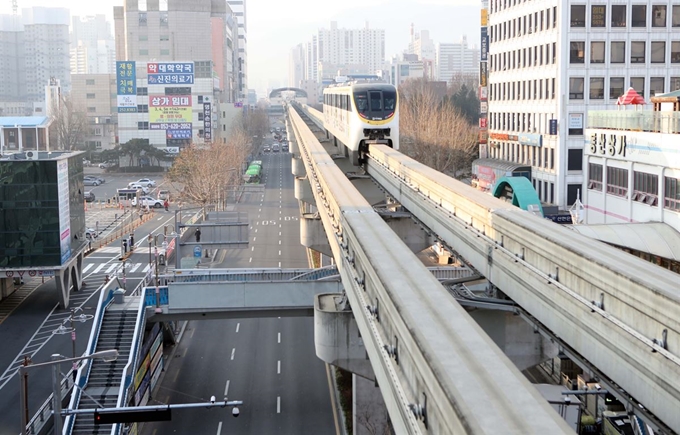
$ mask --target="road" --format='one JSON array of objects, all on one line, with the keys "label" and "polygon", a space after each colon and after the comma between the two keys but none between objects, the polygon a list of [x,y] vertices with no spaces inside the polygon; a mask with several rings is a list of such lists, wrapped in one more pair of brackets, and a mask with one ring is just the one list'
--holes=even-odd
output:
[{"label": "road", "polygon": [[[230,409],[202,409],[173,411],[173,421],[146,424],[141,432],[146,435],[179,434],[336,434],[329,377],[325,364],[314,355],[313,318],[261,318],[255,319],[191,321],[182,340],[173,354],[160,385],[156,390],[152,404],[194,402],[208,399],[212,396],[244,401],[239,419],[232,418]],[[299,208],[294,196],[293,178],[291,174],[290,153],[269,153],[262,155],[265,189],[264,196],[248,198],[238,206],[238,211],[247,211],[251,225],[249,249],[230,249],[222,267],[308,267],[306,252],[299,242]]]}]

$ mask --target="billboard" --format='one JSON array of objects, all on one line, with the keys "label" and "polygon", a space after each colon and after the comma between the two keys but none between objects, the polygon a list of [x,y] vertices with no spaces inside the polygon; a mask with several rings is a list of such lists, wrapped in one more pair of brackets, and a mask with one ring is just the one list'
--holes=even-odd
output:
[{"label": "billboard", "polygon": [[116,68],[117,94],[117,107],[119,113],[133,113],[137,112],[137,100],[136,77],[136,66],[135,61],[116,61]]},{"label": "billboard", "polygon": [[191,139],[192,137],[192,131],[191,129],[185,130],[187,129],[166,129],[166,137],[169,139]]},{"label": "billboard", "polygon": [[193,62],[165,62],[159,63],[149,62],[147,66],[148,81],[149,85],[156,84],[194,84],[194,66]]},{"label": "billboard", "polygon": [[211,103],[206,101],[203,105],[204,132],[204,139],[207,143],[212,141],[212,120]]},{"label": "billboard", "polygon": [[67,159],[62,159],[57,162],[57,183],[58,191],[59,213],[60,253],[61,251],[61,265],[69,260],[71,256],[70,212],[68,161]]},{"label": "billboard", "polygon": [[487,27],[482,27],[481,30],[480,56],[480,61],[487,61],[488,59],[488,49],[489,39],[487,31]]},{"label": "billboard", "polygon": [[[156,124],[185,123],[191,125],[193,120],[191,103],[192,101],[191,95],[181,96],[151,95],[149,98],[149,124]],[[180,129],[182,128],[169,126],[168,128],[175,129]],[[165,129],[160,126],[151,129]]]},{"label": "billboard", "polygon": [[185,123],[173,122],[163,122],[161,123],[150,123],[149,126],[150,130],[192,130],[192,122]]}]

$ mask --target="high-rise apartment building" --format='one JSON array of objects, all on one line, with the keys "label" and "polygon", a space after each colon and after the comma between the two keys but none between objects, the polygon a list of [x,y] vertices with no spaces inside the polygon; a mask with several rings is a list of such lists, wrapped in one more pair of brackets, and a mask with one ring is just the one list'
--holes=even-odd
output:
[{"label": "high-rise apartment building", "polygon": [[0,53],[0,100],[4,102],[20,102],[24,103],[43,102],[45,98],[45,88],[52,77],[59,80],[63,89],[68,91],[70,87],[69,48],[69,10],[62,8],[51,8],[35,7],[22,10],[21,16],[13,16],[5,15],[0,17]]},{"label": "high-rise apartment building", "polygon": [[116,38],[116,59],[145,62],[152,60],[156,62],[187,61],[211,61],[217,84],[216,88],[220,90],[220,99],[228,102],[233,101],[234,95],[243,97],[248,88],[243,88],[245,69],[244,61],[241,61],[241,49],[246,47],[241,42],[241,21],[244,17],[231,9],[224,0],[193,0],[189,2],[175,1],[161,3],[157,0],[124,0],[124,6],[114,6],[114,15]]},{"label": "high-rise apartment building", "polygon": [[82,17],[76,16],[72,17],[71,34],[70,40],[71,74],[115,74],[115,43],[110,28],[110,24],[104,15]]},{"label": "high-rise apartment building", "polygon": [[319,60],[318,51],[318,36],[313,34],[311,41],[305,43],[305,80],[310,81],[314,81],[319,83],[318,77],[318,64]]},{"label": "high-rise apartment building", "polygon": [[409,45],[407,50],[407,54],[413,54],[417,55],[419,60],[424,60],[435,61],[435,43],[430,39],[428,30],[422,30],[419,32],[415,32],[412,23],[411,27],[410,40]]},{"label": "high-rise apartment building", "polygon": [[297,44],[291,51],[289,57],[288,86],[293,87],[299,87],[301,82],[305,79],[306,65],[305,67],[306,53],[305,44]]},{"label": "high-rise apartment building", "polygon": [[614,106],[618,98],[631,86],[648,102],[651,96],[680,88],[680,43],[677,39],[677,29],[680,24],[680,5],[667,2],[639,1],[567,1],[549,0],[533,2],[491,0],[482,2],[482,37],[488,34],[488,53],[482,48],[480,71],[480,95],[484,101],[488,96],[488,115],[484,103],[479,128],[488,128],[488,138],[480,136],[480,157],[488,157],[487,164],[531,166],[531,181],[543,202],[556,205],[563,209],[574,203],[583,184],[583,153],[588,110],[596,110]]},{"label": "high-rise apartment building", "polygon": [[460,42],[456,43],[438,43],[436,46],[435,63],[436,75],[437,80],[449,82],[457,75],[478,75],[479,71],[480,49],[472,48],[468,47],[467,37],[463,36]]},{"label": "high-rise apartment building", "polygon": [[247,21],[246,0],[227,0],[228,7],[232,10],[237,22],[238,28],[238,43],[234,45],[239,49],[236,57],[235,70],[236,84],[238,96],[241,102],[246,100],[248,87],[247,72]]}]

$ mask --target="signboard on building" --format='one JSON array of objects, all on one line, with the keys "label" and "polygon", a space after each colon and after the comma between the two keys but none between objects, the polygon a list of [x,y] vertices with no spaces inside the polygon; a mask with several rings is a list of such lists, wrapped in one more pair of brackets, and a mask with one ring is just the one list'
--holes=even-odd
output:
[{"label": "signboard on building", "polygon": [[[181,96],[151,95],[149,98],[149,124],[185,123],[191,124],[193,120],[192,118],[191,95]],[[152,129],[164,129],[159,127],[151,128]],[[172,129],[179,129],[181,128],[168,127]]]},{"label": "signboard on building", "polygon": [[68,159],[62,159],[57,161],[57,182],[58,192],[59,214],[60,251],[61,253],[61,264],[66,263],[71,257],[70,210],[70,204],[68,163]]},{"label": "signboard on building", "polygon": [[206,101],[203,105],[204,132],[204,139],[207,143],[212,141],[212,118],[211,103]]},{"label": "signboard on building", "polygon": [[176,123],[178,122],[172,123],[165,122],[161,123],[150,123],[149,126],[150,130],[192,130],[192,123]]},{"label": "signboard on building", "polygon": [[542,135],[538,134],[529,134],[523,133],[518,135],[518,142],[522,145],[536,146],[538,147],[542,146]]},{"label": "signboard on building", "polygon": [[487,118],[480,118],[479,121],[479,129],[482,130],[487,130],[488,126]]},{"label": "signboard on building", "polygon": [[147,66],[148,82],[150,85],[157,84],[194,84],[194,66],[193,62],[168,62],[166,63],[148,63]]},{"label": "signboard on building", "polygon": [[480,86],[482,87],[486,87],[487,85],[487,74],[488,76],[487,62],[483,61],[485,62],[480,62]]},{"label": "signboard on building", "polygon": [[482,27],[483,27],[487,26],[488,20],[488,10],[484,8],[485,9],[481,9],[481,18],[480,22]]},{"label": "signboard on building", "polygon": [[550,119],[549,122],[549,134],[552,135],[556,135],[558,134],[557,130],[558,128],[557,119]]},{"label": "signboard on building", "polygon": [[488,89],[489,88],[480,86],[479,89],[479,97],[480,101],[486,101],[488,98]]},{"label": "signboard on building", "polygon": [[166,137],[169,139],[191,139],[192,137],[192,130],[190,129],[186,130],[182,129],[167,129],[166,132]]},{"label": "signboard on building", "polygon": [[480,130],[482,131],[479,131],[479,143],[482,144],[487,144],[488,140],[488,131],[484,130]]},{"label": "signboard on building", "polygon": [[569,114],[569,116],[568,121],[569,119],[568,127],[570,130],[573,129],[583,129],[583,114],[581,113],[575,113],[577,114],[571,113],[573,114]]},{"label": "signboard on building", "polygon": [[482,27],[481,30],[480,56],[480,61],[487,61],[488,59],[488,49],[489,39],[487,31],[487,27]]},{"label": "signboard on building", "polygon": [[591,5],[591,27],[606,27],[606,5]]},{"label": "signboard on building", "polygon": [[485,117],[488,112],[488,102],[486,101],[480,101],[480,112],[484,118]]},{"label": "signboard on building", "polygon": [[[180,150],[180,148],[178,147],[166,147],[165,150],[166,153],[171,154],[179,154]],[[174,240],[173,241],[174,243]]]},{"label": "signboard on building", "polygon": [[117,107],[119,113],[133,113],[137,112],[137,100],[136,77],[136,66],[135,61],[116,61],[116,68],[117,94]]}]

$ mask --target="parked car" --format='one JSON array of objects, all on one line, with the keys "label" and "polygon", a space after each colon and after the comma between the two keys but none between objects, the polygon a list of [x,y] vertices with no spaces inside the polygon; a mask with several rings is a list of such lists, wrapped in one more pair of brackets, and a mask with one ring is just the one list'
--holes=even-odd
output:
[{"label": "parked car", "polygon": [[84,178],[84,183],[82,183],[86,186],[98,186],[101,184],[97,179],[91,178]]},{"label": "parked car", "polygon": [[[139,200],[142,206],[152,208],[150,207],[157,208],[161,208],[163,207],[163,203],[164,201],[160,199],[156,199],[148,196],[144,196],[139,198]],[[131,202],[132,206],[137,206],[137,198],[133,198]]]},{"label": "parked car", "polygon": [[85,235],[86,239],[91,240],[93,240],[97,238],[98,237],[98,233],[94,230],[96,229],[88,228],[87,228],[85,232]]},{"label": "parked car", "polygon": [[158,193],[158,199],[161,200],[170,200],[170,191],[168,190],[159,190]]},{"label": "parked car", "polygon": [[134,182],[128,184],[128,188],[131,189],[139,189],[143,192],[141,193],[145,194],[145,195],[149,193],[149,188],[138,183]]},{"label": "parked car", "polygon": [[156,182],[155,181],[148,178],[144,178],[134,182],[143,186],[148,187],[154,187],[156,186]]},{"label": "parked car", "polygon": [[95,200],[95,195],[93,192],[89,191],[85,191],[84,196],[84,200],[87,202],[94,202]]},{"label": "parked car", "polygon": [[98,167],[104,169],[109,168],[115,166],[115,164],[114,162],[110,162],[106,161],[108,162],[99,163]]},{"label": "parked car", "polygon": [[105,179],[103,177],[92,175],[86,175],[85,174],[84,179],[93,179],[97,180],[100,184],[104,184],[105,183]]}]

